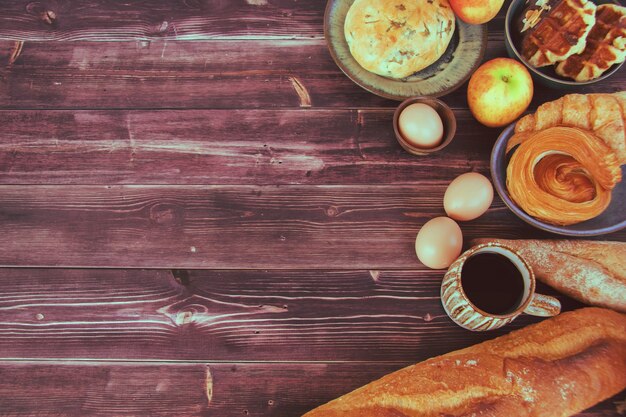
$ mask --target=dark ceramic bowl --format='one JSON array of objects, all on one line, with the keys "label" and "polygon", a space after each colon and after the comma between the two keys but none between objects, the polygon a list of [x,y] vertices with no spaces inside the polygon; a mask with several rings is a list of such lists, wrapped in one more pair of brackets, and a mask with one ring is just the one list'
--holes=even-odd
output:
[{"label": "dark ceramic bowl", "polygon": [[546,231],[562,235],[582,237],[599,235],[616,232],[626,227],[626,169],[622,166],[622,175],[624,179],[613,189],[611,203],[601,215],[587,221],[567,226],[553,225],[539,220],[527,214],[510,198],[506,185],[506,171],[510,157],[506,152],[507,143],[514,133],[515,122],[506,128],[501,134],[494,145],[490,162],[492,180],[498,194],[511,211],[524,221],[533,226]]},{"label": "dark ceramic bowl", "polygon": [[[393,126],[396,137],[400,145],[408,152],[412,154],[421,156],[430,154],[438,151],[444,148],[451,142],[455,135],[456,131],[456,119],[454,114],[450,107],[440,100],[429,97],[411,97],[402,102],[395,110],[393,118]],[[444,135],[442,143],[436,147],[430,148],[423,148],[417,147],[406,140],[401,134],[398,123],[400,114],[406,107],[415,103],[422,103],[428,105],[436,111],[442,120]]]},{"label": "dark ceramic bowl", "polygon": [[[606,79],[618,71],[624,63],[615,64],[599,77],[593,80],[583,82],[579,82],[566,78],[562,77],[556,73],[553,66],[536,68],[529,64],[522,56],[519,49],[520,41],[513,33],[514,21],[524,9],[525,0],[513,0],[508,9],[505,20],[505,41],[507,52],[510,57],[518,60],[524,64],[530,72],[534,80],[547,87],[572,90],[584,86],[596,83]],[[619,4],[619,2],[608,0],[592,0],[596,5],[605,4]]]}]

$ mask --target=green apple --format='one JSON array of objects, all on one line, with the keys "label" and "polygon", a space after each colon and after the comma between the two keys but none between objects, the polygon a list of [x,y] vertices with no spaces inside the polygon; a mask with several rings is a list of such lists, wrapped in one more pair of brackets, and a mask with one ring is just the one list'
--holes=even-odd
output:
[{"label": "green apple", "polygon": [[532,79],[530,74],[524,65],[515,60],[507,58],[496,58],[481,65],[472,76],[469,82],[467,95],[470,111],[477,120],[488,127],[499,127],[507,125],[517,119],[527,108],[532,100],[534,88]]}]

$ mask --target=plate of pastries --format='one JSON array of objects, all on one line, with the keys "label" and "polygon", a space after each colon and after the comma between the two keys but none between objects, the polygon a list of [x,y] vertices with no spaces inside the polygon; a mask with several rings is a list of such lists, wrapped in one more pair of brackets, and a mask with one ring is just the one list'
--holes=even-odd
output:
[{"label": "plate of pastries", "polygon": [[626,183],[623,179],[626,163],[626,91],[610,94],[569,94],[540,106],[534,114],[526,115],[503,131],[494,146],[491,158],[491,170],[495,188],[506,205],[519,217],[534,226],[555,233],[574,236],[588,236],[614,232],[626,227]]},{"label": "plate of pastries", "polygon": [[342,71],[354,82],[372,93],[391,99],[402,100],[414,96],[425,96],[438,97],[453,91],[465,82],[481,62],[487,43],[486,25],[470,25],[456,18],[448,0],[330,0],[327,4],[324,21],[324,31],[331,55]]},{"label": "plate of pastries", "polygon": [[586,85],[600,81],[614,74],[622,65],[626,56],[626,8],[613,1],[605,0],[514,0],[511,4],[506,17],[506,43],[509,54],[523,62],[544,84],[561,87]]}]

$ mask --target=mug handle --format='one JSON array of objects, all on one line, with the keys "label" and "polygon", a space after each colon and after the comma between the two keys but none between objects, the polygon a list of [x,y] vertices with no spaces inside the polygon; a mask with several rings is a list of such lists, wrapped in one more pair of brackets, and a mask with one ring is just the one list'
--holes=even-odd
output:
[{"label": "mug handle", "polygon": [[561,310],[561,304],[559,300],[551,296],[534,293],[531,301],[528,306],[524,311],[526,313],[535,316],[548,317],[555,316],[559,314]]}]

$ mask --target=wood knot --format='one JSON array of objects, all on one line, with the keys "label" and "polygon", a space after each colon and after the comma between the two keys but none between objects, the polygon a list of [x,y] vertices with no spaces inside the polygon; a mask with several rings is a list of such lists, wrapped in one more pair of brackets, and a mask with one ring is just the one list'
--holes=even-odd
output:
[{"label": "wood knot", "polygon": [[50,25],[52,25],[56,22],[57,16],[55,12],[51,10],[47,10],[43,12],[40,15],[41,20]]},{"label": "wood knot", "polygon": [[155,27],[154,34],[157,35],[163,35],[167,33],[170,25],[168,21],[164,20],[162,22],[158,23]]},{"label": "wood knot", "polygon": [[294,76],[290,76],[289,79],[300,101],[300,107],[311,107],[312,103],[310,95],[307,89],[302,82],[298,78]]},{"label": "wood knot", "polygon": [[16,62],[20,55],[23,49],[24,43],[23,41],[16,41],[11,49],[11,50],[8,61],[8,67],[10,67]]},{"label": "wood knot", "polygon": [[176,319],[176,325],[180,325],[179,326],[188,324],[192,322],[193,320],[193,311],[182,311],[177,314]]},{"label": "wood knot", "polygon": [[56,12],[40,2],[31,2],[26,5],[26,11],[31,15],[37,16],[39,20],[49,25],[55,25],[57,21],[58,17]]},{"label": "wood knot", "polygon": [[379,282],[380,276],[380,271],[374,270],[370,270],[369,272],[371,277],[375,283]]},{"label": "wood knot", "polygon": [[172,275],[176,281],[180,284],[184,286],[188,286],[190,284],[190,280],[189,273],[187,270],[174,269],[172,270],[171,271]]},{"label": "wood knot", "polygon": [[205,394],[207,398],[207,405],[210,406],[211,404],[213,393],[213,378],[210,369],[210,368],[207,364],[206,368],[205,383]]},{"label": "wood knot", "polygon": [[151,222],[161,225],[167,226],[172,225],[176,225],[182,223],[182,209],[176,205],[165,203],[156,204],[150,208],[150,214],[149,214]]},{"label": "wood knot", "polygon": [[273,313],[283,313],[286,309],[287,311],[287,306],[285,305],[280,306],[270,305],[259,305],[259,307],[258,308],[264,312]]},{"label": "wood knot", "polygon": [[[174,305],[170,306],[174,313],[169,315],[176,326],[183,326],[195,323],[197,324],[212,319],[207,306],[199,304],[189,304],[179,309]],[[188,302],[188,298],[185,302]]]},{"label": "wood knot", "polygon": [[327,216],[332,217],[338,216],[339,212],[338,208],[334,206],[330,206],[326,211]]}]

